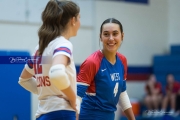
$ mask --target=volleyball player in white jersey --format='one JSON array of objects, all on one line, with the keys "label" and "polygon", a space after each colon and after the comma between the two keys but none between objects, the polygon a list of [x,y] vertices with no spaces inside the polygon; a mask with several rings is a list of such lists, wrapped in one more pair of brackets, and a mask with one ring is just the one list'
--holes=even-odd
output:
[{"label": "volleyball player in white jersey", "polygon": [[19,84],[27,90],[34,93],[38,95],[39,102],[38,107],[36,114],[36,120],[75,120],[76,118],[76,72],[74,63],[73,58],[73,47],[70,41],[69,42],[70,37],[76,36],[78,30],[80,26],[80,14],[79,16],[80,9],[74,2],[70,1],[66,1],[50,0],[47,4],[44,11],[42,13],[42,19],[43,23],[38,32],[39,38],[39,45],[36,47],[33,59],[28,62],[22,72],[19,79]]}]

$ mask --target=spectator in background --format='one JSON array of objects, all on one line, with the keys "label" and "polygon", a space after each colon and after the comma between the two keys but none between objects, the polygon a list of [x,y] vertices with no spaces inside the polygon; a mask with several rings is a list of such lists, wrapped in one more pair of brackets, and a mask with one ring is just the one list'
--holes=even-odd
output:
[{"label": "spectator in background", "polygon": [[160,107],[162,99],[162,88],[160,83],[158,81],[157,83],[156,77],[153,73],[149,78],[147,82],[145,87],[146,95],[144,99],[144,102],[148,110],[158,110]]},{"label": "spectator in background", "polygon": [[176,105],[176,98],[179,88],[179,83],[175,81],[174,76],[172,74],[168,74],[166,78],[167,83],[166,84],[165,91],[165,95],[163,99],[162,105],[162,109],[161,113],[164,113],[167,109],[169,103],[170,105],[170,109],[169,114],[173,114],[175,113]]},{"label": "spectator in background", "polygon": [[179,83],[178,92],[176,98],[176,115],[180,115],[180,85]]}]

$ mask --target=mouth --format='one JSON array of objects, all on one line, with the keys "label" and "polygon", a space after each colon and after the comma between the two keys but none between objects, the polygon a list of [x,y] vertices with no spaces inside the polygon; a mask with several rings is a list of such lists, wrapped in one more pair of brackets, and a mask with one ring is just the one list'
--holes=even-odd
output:
[{"label": "mouth", "polygon": [[106,44],[110,47],[113,47],[117,44],[115,43],[108,43]]}]

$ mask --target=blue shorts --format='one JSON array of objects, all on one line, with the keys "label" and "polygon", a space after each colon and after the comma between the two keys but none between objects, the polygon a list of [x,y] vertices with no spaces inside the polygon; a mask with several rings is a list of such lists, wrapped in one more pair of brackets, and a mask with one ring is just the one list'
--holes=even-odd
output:
[{"label": "blue shorts", "polygon": [[114,120],[115,113],[110,111],[111,112],[106,111],[92,110],[83,109],[81,108],[79,116],[79,120]]},{"label": "blue shorts", "polygon": [[58,110],[60,111],[55,111],[47,113],[42,115],[38,118],[35,120],[76,120],[76,113],[74,111],[62,110]]}]

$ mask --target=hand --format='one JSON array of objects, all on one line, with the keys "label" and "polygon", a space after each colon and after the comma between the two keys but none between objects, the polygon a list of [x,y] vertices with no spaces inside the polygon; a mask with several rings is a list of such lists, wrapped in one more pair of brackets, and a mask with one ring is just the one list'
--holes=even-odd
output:
[{"label": "hand", "polygon": [[79,115],[76,111],[76,120],[79,120]]},{"label": "hand", "polygon": [[76,106],[76,100],[69,100],[66,96],[60,95],[57,96],[61,98],[62,98],[68,101],[73,109],[76,111],[77,111]]},{"label": "hand", "polygon": [[[69,101],[70,104],[73,109],[76,110],[76,96],[75,92],[70,85],[68,88],[61,90],[63,92],[64,96],[61,98],[63,98]],[[64,97],[65,96],[67,97]]]},{"label": "hand", "polygon": [[59,98],[62,98],[68,101],[69,101],[67,97],[62,95],[58,95]]},{"label": "hand", "polygon": [[69,100],[69,102],[72,108],[76,111],[77,111],[76,106],[76,100]]}]

